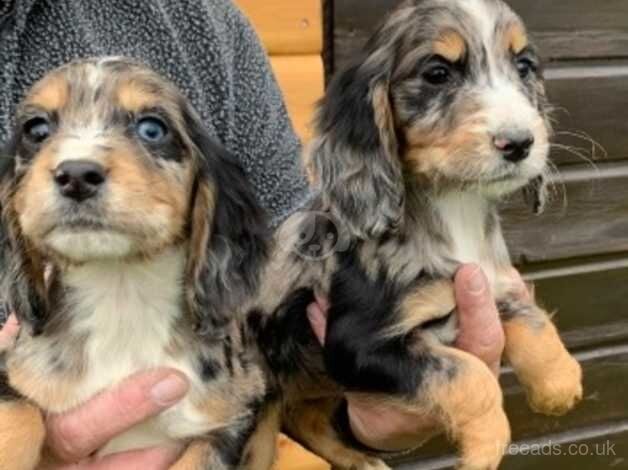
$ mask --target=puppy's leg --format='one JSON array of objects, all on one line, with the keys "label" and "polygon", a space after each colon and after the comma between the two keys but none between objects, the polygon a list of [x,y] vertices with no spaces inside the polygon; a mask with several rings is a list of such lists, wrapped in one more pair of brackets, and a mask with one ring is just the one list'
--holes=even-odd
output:
[{"label": "puppy's leg", "polygon": [[505,353],[518,378],[526,390],[530,405],[535,411],[550,415],[562,415],[574,407],[583,397],[581,365],[567,351],[547,313],[534,304],[522,305],[515,301],[500,302],[500,308],[504,322],[506,341]]},{"label": "puppy's leg", "polygon": [[193,441],[188,447],[176,463],[170,467],[173,470],[202,470],[208,468],[215,468],[208,466],[211,460],[212,450],[211,442],[197,441]]},{"label": "puppy's leg", "polygon": [[275,461],[276,455],[277,439],[279,435],[281,416],[278,402],[269,405],[259,420],[255,431],[249,440],[245,448],[242,465],[242,468],[248,470],[270,470]]},{"label": "puppy's leg", "polygon": [[45,428],[42,414],[38,408],[23,400],[18,399],[0,400],[0,469],[33,470],[39,462],[45,437]]},{"label": "puppy's leg", "polygon": [[344,438],[333,424],[333,418],[341,404],[340,400],[336,398],[329,398],[316,400],[293,403],[286,407],[282,421],[284,429],[289,436],[320,457],[333,464],[334,468],[346,470],[386,470],[390,468],[380,459],[358,450],[344,442]]},{"label": "puppy's leg", "polygon": [[426,376],[422,385],[418,390],[416,402],[407,404],[407,409],[418,413],[440,416],[441,422],[450,437],[458,446],[460,458],[458,468],[466,470],[488,470],[497,468],[510,441],[510,427],[503,408],[503,397],[498,381],[486,364],[474,356],[454,348],[439,346],[434,348],[433,353],[438,362],[432,374]]},{"label": "puppy's leg", "polygon": [[[418,416],[433,415],[440,418],[442,424],[460,451],[460,468],[467,470],[487,470],[497,468],[510,438],[510,429],[503,407],[503,399],[499,383],[486,364],[469,354],[444,344],[452,344],[456,337],[455,306],[452,283],[448,279],[428,283],[421,283],[411,292],[406,292],[400,302],[392,307],[384,302],[374,308],[376,298],[368,298],[356,308],[349,302],[337,306],[333,304],[329,316],[325,350],[325,366],[331,377],[349,390],[394,397],[396,406]],[[361,292],[376,292],[374,287]]]}]

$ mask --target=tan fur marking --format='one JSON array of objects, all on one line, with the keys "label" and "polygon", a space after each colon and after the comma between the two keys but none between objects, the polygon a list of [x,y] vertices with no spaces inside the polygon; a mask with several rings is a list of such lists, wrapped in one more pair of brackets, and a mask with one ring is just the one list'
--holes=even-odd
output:
[{"label": "tan fur marking", "polygon": [[529,42],[527,34],[523,26],[517,23],[513,23],[507,30],[505,36],[505,43],[507,50],[516,54],[520,53],[522,51],[527,47]]},{"label": "tan fur marking", "polygon": [[486,365],[475,357],[465,352],[452,348],[441,347],[436,355],[444,358],[449,357],[460,364],[453,379],[446,379],[441,382],[433,381],[421,395],[427,397],[434,409],[439,410],[448,433],[458,445],[460,454],[460,462],[458,468],[467,470],[496,469],[499,464],[510,441],[510,427],[502,406],[503,400],[501,389],[496,378]]},{"label": "tan fur marking", "polygon": [[431,283],[420,287],[414,292],[405,297],[401,307],[402,319],[385,333],[391,336],[404,335],[410,332],[420,325],[428,321],[444,317],[454,310],[456,306],[452,282],[443,280]]},{"label": "tan fur marking", "polygon": [[196,441],[191,443],[184,453],[175,464],[170,467],[170,470],[198,470],[203,468],[207,468],[207,460],[211,450],[211,443],[200,441]]},{"label": "tan fur marking", "polygon": [[49,194],[44,189],[50,188],[53,183],[52,178],[52,173],[54,166],[54,154],[45,148],[37,157],[30,167],[21,181],[14,196],[13,203],[16,211],[19,215],[20,224],[28,230],[36,231],[40,221],[40,213],[36,208],[46,207]]},{"label": "tan fur marking", "polygon": [[28,104],[40,107],[48,111],[56,111],[65,107],[69,100],[69,85],[64,75],[60,73],[56,73],[47,77],[41,82],[36,85],[30,94],[26,102]]},{"label": "tan fur marking", "polygon": [[23,395],[34,401],[41,407],[45,409],[65,409],[69,403],[73,400],[78,386],[74,378],[66,376],[56,378],[51,374],[34,373],[29,369],[20,364],[16,364],[16,361],[11,360],[8,365],[8,374],[11,386],[17,390]]},{"label": "tan fur marking", "polygon": [[380,129],[387,129],[391,123],[392,117],[390,110],[389,100],[387,87],[383,85],[377,85],[373,91],[373,96],[372,100],[377,127]]},{"label": "tan fur marking", "polygon": [[189,310],[194,313],[196,303],[194,298],[197,287],[197,283],[201,272],[207,259],[207,252],[208,242],[211,235],[211,231],[213,215],[216,202],[215,190],[212,184],[208,181],[204,181],[199,183],[193,204],[191,216],[191,232],[189,246],[190,253],[187,259],[186,273],[187,279],[187,286],[186,293]]},{"label": "tan fur marking", "polygon": [[0,468],[15,470],[33,470],[39,462],[41,450],[45,437],[45,428],[41,411],[32,405],[22,401],[18,402],[0,402]]},{"label": "tan fur marking", "polygon": [[229,425],[234,417],[241,413],[243,416],[246,412],[242,403],[237,397],[229,398],[207,395],[207,391],[197,396],[193,401],[195,408],[206,416],[208,422],[214,423],[218,426],[225,426]]},{"label": "tan fur marking", "polygon": [[394,117],[391,110],[388,84],[385,85],[377,85],[373,91],[372,102],[376,124],[379,130],[380,138],[382,142],[382,146],[386,149],[386,153],[389,158],[397,158],[397,144],[394,131]]},{"label": "tan fur marking", "polygon": [[139,111],[153,107],[162,101],[160,97],[146,91],[139,80],[128,79],[121,82],[118,86],[116,92],[116,96],[118,104],[125,109],[131,111]]},{"label": "tan fur marking", "polygon": [[272,406],[261,419],[253,435],[246,446],[244,455],[248,455],[247,466],[247,470],[267,470],[271,468],[276,456],[276,442],[279,432],[280,425],[279,406]]},{"label": "tan fur marking", "polygon": [[209,239],[212,222],[212,215],[214,211],[216,200],[215,190],[213,186],[210,182],[201,182],[198,187],[191,215],[192,231],[190,244],[192,253],[189,259],[196,264],[200,260],[206,259],[206,251]]},{"label": "tan fur marking", "polygon": [[133,233],[137,228],[137,214],[143,214],[145,221],[144,225],[151,233],[138,234],[141,238],[150,240],[153,246],[146,251],[159,250],[181,238],[186,225],[188,198],[188,190],[185,183],[157,168],[151,168],[134,155],[133,149],[122,147],[118,151],[110,153],[107,160],[109,190],[111,195],[108,199],[107,209],[116,225],[129,228],[129,232]]},{"label": "tan fur marking", "polygon": [[[209,422],[214,423],[218,426],[223,425],[229,425],[234,419],[248,415],[251,411],[247,406],[251,399],[256,398],[263,394],[266,388],[264,379],[261,373],[246,372],[241,375],[238,374],[236,369],[236,375],[231,378],[233,385],[227,392],[222,394],[214,392],[208,394],[206,390],[198,391],[191,398],[194,405],[201,413],[207,417]],[[237,393],[233,392],[237,389]]]},{"label": "tan fur marking", "polygon": [[462,36],[457,31],[447,30],[434,42],[433,47],[434,53],[441,56],[451,62],[455,63],[461,60],[466,55],[466,44]]},{"label": "tan fur marking", "polygon": [[[533,326],[527,318],[516,318],[504,323],[504,328],[506,336],[506,345],[505,354],[516,373],[520,381],[527,391],[530,404],[535,411],[551,415],[562,415],[574,407],[582,398],[583,393],[582,384],[582,370],[580,364],[569,354],[561,340],[555,327],[543,311],[542,314],[532,320],[537,323]],[[545,321],[539,329],[538,320],[545,317]]]},{"label": "tan fur marking", "polygon": [[[489,139],[486,139],[486,116],[479,115],[480,104],[470,100],[465,106],[458,111],[457,121],[446,127],[444,122],[432,129],[426,131],[421,124],[405,129],[405,139],[407,143],[407,149],[402,159],[407,169],[416,175],[428,178],[433,181],[443,176],[455,177],[461,174],[472,174],[481,173],[480,169],[487,159],[491,158],[493,150],[489,145]],[[471,154],[475,158],[468,158]],[[474,171],[474,166],[479,169]]]}]

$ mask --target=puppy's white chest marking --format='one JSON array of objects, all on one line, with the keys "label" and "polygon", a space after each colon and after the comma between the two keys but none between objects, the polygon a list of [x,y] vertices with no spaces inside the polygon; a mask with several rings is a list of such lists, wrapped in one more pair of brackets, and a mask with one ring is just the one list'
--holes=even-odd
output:
[{"label": "puppy's white chest marking", "polygon": [[460,263],[472,263],[480,265],[488,276],[492,283],[495,277],[495,269],[491,254],[487,252],[489,245],[486,231],[487,209],[487,203],[481,195],[470,193],[459,192],[444,195],[436,201],[436,207],[448,233],[452,246],[451,256]]},{"label": "puppy's white chest marking", "polygon": [[170,338],[173,324],[181,315],[181,276],[183,256],[179,251],[173,251],[149,262],[127,265],[115,262],[92,263],[72,270],[65,275],[65,284],[70,288],[67,299],[73,318],[71,328],[73,333],[86,336],[85,353],[88,366],[81,393],[88,397],[133,372],[162,364],[166,358],[164,350]]},{"label": "puppy's white chest marking", "polygon": [[[172,337],[174,324],[182,316],[182,275],[185,257],[183,249],[174,249],[155,259],[131,265],[113,262],[93,263],[72,270],[65,275],[64,281],[70,290],[67,300],[72,311],[72,332],[86,337],[85,350],[86,374],[76,388],[68,408],[85,401],[104,389],[110,388],[135,372],[158,367],[171,367],[183,371],[195,386],[201,387],[200,380],[189,357],[174,358],[167,354],[167,347]],[[187,398],[175,407],[153,419],[133,428],[110,443],[101,453],[110,453],[136,448],[163,444],[174,439],[207,432],[211,425],[192,405]]]}]

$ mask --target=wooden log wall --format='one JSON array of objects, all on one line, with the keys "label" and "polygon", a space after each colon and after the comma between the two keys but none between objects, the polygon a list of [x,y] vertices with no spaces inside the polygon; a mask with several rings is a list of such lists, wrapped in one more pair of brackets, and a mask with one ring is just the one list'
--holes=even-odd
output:
[{"label": "wooden log wall", "polygon": [[309,125],[315,103],[324,91],[324,74],[322,57],[323,49],[323,28],[322,5],[320,0],[236,0],[237,4],[252,22],[268,52],[272,66],[279,84],[284,94],[287,107],[298,135],[305,141],[310,137]]}]

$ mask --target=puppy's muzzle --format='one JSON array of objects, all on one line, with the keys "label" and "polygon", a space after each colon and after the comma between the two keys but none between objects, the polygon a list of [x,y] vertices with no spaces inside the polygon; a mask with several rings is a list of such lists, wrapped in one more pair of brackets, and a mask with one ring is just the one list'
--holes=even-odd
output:
[{"label": "puppy's muzzle", "polygon": [[96,196],[103,187],[106,180],[106,175],[105,170],[100,164],[85,160],[69,160],[60,164],[54,172],[54,181],[59,190],[60,194],[64,197],[79,202]]},{"label": "puppy's muzzle", "polygon": [[527,130],[509,130],[498,133],[494,138],[493,142],[498,151],[500,152],[505,160],[513,163],[517,163],[523,161],[530,155],[530,151],[535,141],[533,134]]}]

